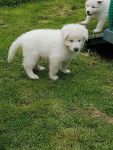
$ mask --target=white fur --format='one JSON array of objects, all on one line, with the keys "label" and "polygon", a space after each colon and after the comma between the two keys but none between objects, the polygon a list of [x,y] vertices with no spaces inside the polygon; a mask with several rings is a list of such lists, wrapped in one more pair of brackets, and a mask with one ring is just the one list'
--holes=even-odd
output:
[{"label": "white fur", "polygon": [[68,24],[70,25],[66,25],[60,30],[55,29],[57,30],[51,29],[45,29],[33,30],[22,35],[13,42],[10,48],[8,56],[8,61],[9,63],[12,62],[15,55],[18,47],[21,47],[23,50],[23,57],[24,55],[23,64],[24,68],[28,76],[32,79],[38,79],[39,77],[35,74],[33,72],[33,68],[37,66],[39,70],[44,70],[45,68],[41,66],[39,66],[39,59],[41,58],[45,58],[49,60],[49,75],[51,79],[56,80],[58,79],[58,76],[56,75],[59,69],[63,72],[66,73],[70,73],[70,72],[67,68],[68,61],[75,56],[76,56],[83,46],[86,39],[87,41],[88,37],[88,33],[87,29],[83,26],[78,24]]},{"label": "white fur", "polygon": [[87,16],[85,20],[86,21],[81,22],[81,24],[85,25],[89,23],[92,19],[96,18],[98,21],[96,28],[94,29],[94,33],[97,33],[102,31],[103,29],[108,16],[110,1],[111,0],[86,0],[86,12]]}]

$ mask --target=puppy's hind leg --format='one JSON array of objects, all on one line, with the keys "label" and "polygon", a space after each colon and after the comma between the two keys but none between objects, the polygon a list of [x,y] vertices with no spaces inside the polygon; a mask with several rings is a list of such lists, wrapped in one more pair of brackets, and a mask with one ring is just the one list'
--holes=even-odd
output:
[{"label": "puppy's hind leg", "polygon": [[46,69],[46,68],[38,64],[37,63],[35,69],[40,70],[38,71],[42,71]]},{"label": "puppy's hind leg", "polygon": [[40,71],[42,71],[46,69],[45,67],[38,65],[39,72]]},{"label": "puppy's hind leg", "polygon": [[39,79],[39,77],[35,74],[33,73],[33,69],[35,66],[38,59],[38,56],[37,59],[35,55],[35,57],[31,55],[32,56],[27,57],[29,56],[25,56],[24,58],[23,65],[25,70],[27,74],[30,78],[31,79]]},{"label": "puppy's hind leg", "polygon": [[71,72],[71,71],[67,69],[68,63],[69,62],[63,62],[60,67],[60,69],[63,73],[68,74],[72,73]]}]

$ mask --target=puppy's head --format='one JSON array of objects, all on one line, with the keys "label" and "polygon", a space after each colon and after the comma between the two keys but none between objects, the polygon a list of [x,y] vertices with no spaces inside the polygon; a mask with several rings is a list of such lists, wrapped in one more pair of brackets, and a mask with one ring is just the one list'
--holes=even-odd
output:
[{"label": "puppy's head", "polygon": [[63,30],[61,30],[64,42],[64,44],[67,48],[68,47],[69,50],[73,52],[79,52],[82,48],[83,47],[86,40],[88,40],[88,31],[83,25],[77,24],[68,24],[70,25],[66,25],[61,29]]},{"label": "puppy's head", "polygon": [[88,16],[92,16],[96,14],[98,14],[98,13],[102,6],[104,0],[86,0],[86,13]]}]

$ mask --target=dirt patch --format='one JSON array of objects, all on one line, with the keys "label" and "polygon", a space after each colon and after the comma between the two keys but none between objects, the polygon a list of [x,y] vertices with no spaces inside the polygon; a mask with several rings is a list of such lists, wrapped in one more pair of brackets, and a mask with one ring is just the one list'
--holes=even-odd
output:
[{"label": "dirt patch", "polygon": [[100,117],[104,114],[102,112],[96,109],[92,110],[92,111],[90,115],[93,117]]},{"label": "dirt patch", "polygon": [[96,108],[94,109],[90,112],[90,116],[97,118],[101,118],[102,119],[108,123],[113,124],[113,117],[109,116],[106,114],[102,112]]}]

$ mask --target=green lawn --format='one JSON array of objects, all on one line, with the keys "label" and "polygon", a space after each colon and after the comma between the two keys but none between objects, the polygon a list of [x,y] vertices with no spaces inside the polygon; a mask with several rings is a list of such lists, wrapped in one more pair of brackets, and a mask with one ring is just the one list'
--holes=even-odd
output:
[{"label": "green lawn", "polygon": [[[39,73],[40,79],[35,81],[28,78],[22,67],[22,56],[21,51],[17,53],[14,61],[11,65],[7,63],[7,55],[9,47],[16,37],[18,37],[21,33],[38,28],[61,28],[63,24],[78,22],[82,21],[85,17],[84,0],[52,0],[41,0],[38,2],[27,3],[17,7],[12,8],[10,7],[1,7],[0,10],[0,120],[0,150],[113,150],[113,62],[108,62],[102,59],[97,55],[93,53],[89,55],[86,53],[81,53],[77,59],[72,61],[70,68],[72,72],[70,75],[65,75],[59,72],[59,80],[54,82],[49,79],[48,70]],[[89,27],[91,32],[95,25],[94,21]],[[43,62],[46,67],[48,62]]]}]

